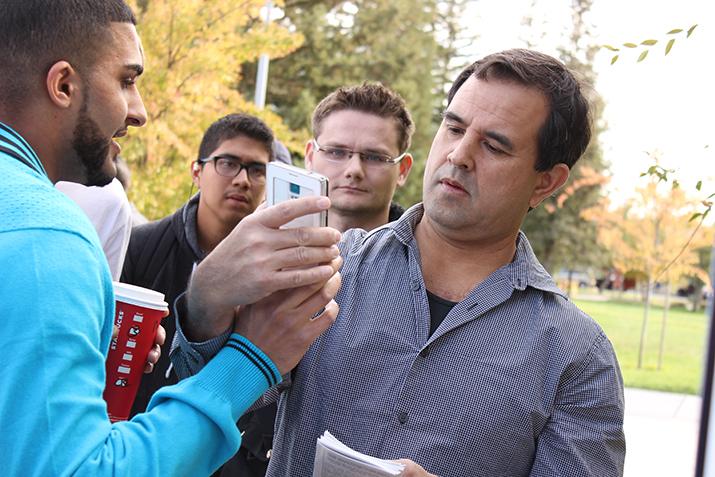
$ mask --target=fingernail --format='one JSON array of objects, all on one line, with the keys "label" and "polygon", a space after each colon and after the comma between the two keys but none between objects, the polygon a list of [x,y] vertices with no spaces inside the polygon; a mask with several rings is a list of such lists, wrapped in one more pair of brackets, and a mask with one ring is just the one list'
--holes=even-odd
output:
[{"label": "fingernail", "polygon": [[340,250],[338,246],[336,245],[332,245],[331,248],[332,255],[334,258],[340,255]]}]

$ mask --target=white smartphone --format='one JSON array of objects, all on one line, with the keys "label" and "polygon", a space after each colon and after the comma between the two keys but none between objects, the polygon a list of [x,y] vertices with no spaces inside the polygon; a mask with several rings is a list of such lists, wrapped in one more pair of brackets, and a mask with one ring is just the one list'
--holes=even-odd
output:
[{"label": "white smartphone", "polygon": [[[267,184],[266,191],[266,199],[269,206],[277,204],[286,200],[309,196],[328,196],[328,179],[321,174],[278,162],[270,162],[267,164],[266,177]],[[327,226],[327,210],[320,213],[312,214],[297,218],[286,224],[281,228],[300,227],[314,227]]]}]

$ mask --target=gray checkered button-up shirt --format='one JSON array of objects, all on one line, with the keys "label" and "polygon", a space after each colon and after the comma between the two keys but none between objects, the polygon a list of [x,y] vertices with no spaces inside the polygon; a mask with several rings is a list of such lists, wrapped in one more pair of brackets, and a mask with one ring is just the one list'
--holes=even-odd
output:
[{"label": "gray checkered button-up shirt", "polygon": [[[625,450],[623,427],[623,386],[619,367],[611,344],[597,324],[568,301],[536,259],[526,237],[520,233],[514,261],[496,271],[453,308],[431,337],[429,311],[414,229],[424,212],[420,204],[410,209],[399,221],[371,232],[351,231],[344,233],[342,283],[337,299],[341,311],[334,325],[315,342],[297,368],[292,386],[281,395],[269,477],[311,477],[316,440],[326,429],[343,442],[361,452],[387,459],[410,458],[440,477],[517,476],[584,476],[605,477],[622,475]],[[180,374],[205,359],[179,336],[174,362]]]}]

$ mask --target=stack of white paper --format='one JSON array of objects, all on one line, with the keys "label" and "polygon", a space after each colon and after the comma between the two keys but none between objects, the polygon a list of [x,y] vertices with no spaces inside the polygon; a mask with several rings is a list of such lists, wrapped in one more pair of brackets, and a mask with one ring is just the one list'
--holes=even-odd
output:
[{"label": "stack of white paper", "polygon": [[341,442],[326,430],[317,441],[313,477],[378,477],[399,476],[405,468],[403,464],[377,458],[363,454],[352,449]]}]

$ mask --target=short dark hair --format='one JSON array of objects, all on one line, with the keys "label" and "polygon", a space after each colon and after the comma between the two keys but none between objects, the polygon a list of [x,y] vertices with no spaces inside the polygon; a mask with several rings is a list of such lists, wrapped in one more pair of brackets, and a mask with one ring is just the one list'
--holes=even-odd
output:
[{"label": "short dark hair", "polygon": [[550,112],[539,132],[539,148],[535,168],[539,171],[549,170],[559,163],[565,163],[570,169],[587,149],[591,136],[591,115],[588,101],[582,92],[582,86],[576,78],[562,62],[548,55],[527,49],[511,49],[486,56],[464,69],[454,82],[448,94],[448,103],[450,103],[459,89],[472,75],[481,80],[487,81],[491,79],[515,82],[522,85],[535,88],[542,92],[549,102]]},{"label": "short dark hair", "polygon": [[136,24],[136,20],[129,6],[122,0],[3,0],[0,4],[0,92],[0,102],[8,107],[20,104],[34,91],[31,85],[39,82],[39,76],[45,74],[56,61],[65,60],[81,71],[92,66],[103,52],[99,45],[107,44],[110,33],[107,27],[113,22]]},{"label": "short dark hair", "polygon": [[240,136],[244,136],[257,141],[263,146],[271,159],[273,159],[273,148],[274,136],[272,130],[260,119],[251,115],[240,113],[234,113],[223,117],[211,124],[204,134],[198,152],[198,159],[206,158],[214,151],[225,141]]},{"label": "short dark hair", "polygon": [[360,85],[339,88],[320,101],[312,116],[312,129],[315,137],[320,135],[322,122],[326,117],[335,112],[345,110],[355,110],[376,115],[380,117],[395,119],[398,130],[398,145],[400,154],[404,152],[409,148],[414,128],[412,119],[401,96],[380,83],[370,83],[366,82]]}]

